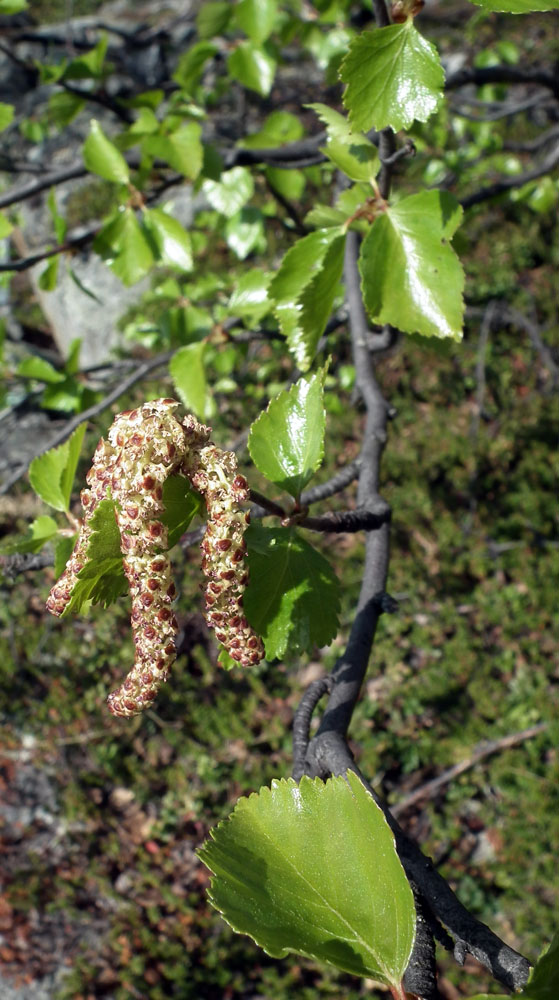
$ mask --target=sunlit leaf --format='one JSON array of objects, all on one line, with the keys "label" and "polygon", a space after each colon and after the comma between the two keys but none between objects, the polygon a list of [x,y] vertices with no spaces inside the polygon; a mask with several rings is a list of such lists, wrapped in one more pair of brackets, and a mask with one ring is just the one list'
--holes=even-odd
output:
[{"label": "sunlit leaf", "polygon": [[276,61],[269,55],[265,49],[250,42],[243,42],[237,46],[228,58],[228,69],[231,76],[244,86],[255,91],[264,97],[269,94],[273,84],[276,68]]},{"label": "sunlit leaf", "polygon": [[230,817],[213,829],[198,855],[213,873],[209,898],[233,929],[249,935],[272,956],[282,959],[289,952],[300,953],[360,977],[368,977],[399,989],[415,939],[415,910],[412,892],[396,852],[394,838],[382,812],[356,775],[349,771],[348,776],[331,778],[325,783],[304,776],[298,785],[291,779],[272,782],[272,786],[239,801]]},{"label": "sunlit leaf", "polygon": [[169,371],[175,387],[176,393],[187,410],[193,413],[202,420],[207,419],[210,414],[210,402],[204,362],[205,345],[202,341],[183,346],[174,353],[169,365]]},{"label": "sunlit leaf", "polygon": [[190,237],[179,221],[160,209],[149,209],[143,213],[143,223],[155,246],[157,258],[164,264],[182,271],[190,271],[193,266],[192,247]]},{"label": "sunlit leaf", "polygon": [[109,181],[126,185],[129,181],[129,168],[124,158],[118,149],[105,135],[98,121],[93,119],[90,124],[90,131],[83,147],[83,157],[85,166],[88,170]]},{"label": "sunlit leaf", "polygon": [[128,585],[124,574],[122,555],[120,549],[120,534],[116,521],[113,501],[109,498],[100,501],[90,521],[92,531],[86,553],[87,561],[78,575],[71,592],[71,598],[64,611],[64,616],[74,612],[79,612],[88,601],[107,607],[128,591]]},{"label": "sunlit leaf", "polygon": [[75,473],[85,432],[85,422],[74,431],[70,438],[57,448],[51,449],[33,460],[29,468],[29,479],[32,487],[39,497],[50,506],[59,511],[67,511],[69,507]]},{"label": "sunlit leaf", "polygon": [[362,33],[353,40],[348,53],[341,66],[340,77],[347,85],[343,100],[349,114],[351,127],[356,131],[367,132],[371,127],[380,130],[388,126],[396,131],[409,128],[414,120],[426,121],[439,105],[443,97],[444,74],[437,51],[433,45],[422,37],[414,26],[413,19],[405,22]]},{"label": "sunlit leaf", "polygon": [[239,212],[251,198],[254,193],[254,181],[251,173],[246,167],[236,167],[223,173],[219,181],[205,180],[202,185],[202,190],[210,204],[214,209],[229,218]]}]

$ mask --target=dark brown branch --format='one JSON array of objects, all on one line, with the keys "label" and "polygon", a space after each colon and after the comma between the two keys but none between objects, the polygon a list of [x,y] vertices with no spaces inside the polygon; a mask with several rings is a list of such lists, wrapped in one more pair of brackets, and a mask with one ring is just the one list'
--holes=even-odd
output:
[{"label": "dark brown branch", "polygon": [[297,521],[301,526],[311,530],[329,533],[354,533],[361,530],[374,531],[389,522],[391,517],[391,508],[383,498],[379,497],[365,509],[359,509],[326,513],[320,516],[312,517],[304,517]]},{"label": "dark brown branch", "polygon": [[529,84],[536,84],[551,90],[555,97],[559,97],[559,77],[545,70],[535,68],[523,69],[517,67],[502,65],[503,66],[480,67],[466,67],[448,76],[445,85],[445,90],[453,90],[472,83],[477,86],[494,83]]},{"label": "dark brown branch", "polygon": [[301,494],[300,501],[302,507],[308,507],[315,503],[328,498],[340,492],[348,486],[358,477],[361,466],[361,460],[359,457],[337,472],[327,482],[312,487]]},{"label": "dark brown branch", "polygon": [[305,761],[310,735],[310,722],[315,709],[322,696],[331,690],[331,677],[325,677],[313,681],[307,688],[295,713],[293,723],[293,768],[292,775],[295,780],[299,782],[305,771]]}]

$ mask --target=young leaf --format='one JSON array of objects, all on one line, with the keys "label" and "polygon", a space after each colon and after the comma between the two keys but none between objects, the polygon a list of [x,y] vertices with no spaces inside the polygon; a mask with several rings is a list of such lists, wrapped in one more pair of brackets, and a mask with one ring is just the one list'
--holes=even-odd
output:
[{"label": "young leaf", "polygon": [[263,475],[297,499],[306,485],[322,462],[324,451],[325,415],[323,396],[325,369],[313,375],[300,379],[288,390],[281,393],[273,399],[252,425],[248,441],[248,447],[252,460]]},{"label": "young leaf", "polygon": [[34,520],[30,526],[30,534],[24,537],[11,539],[0,543],[0,554],[5,555],[11,555],[17,553],[31,553],[38,552],[52,538],[58,533],[58,526],[52,517],[46,515],[42,515]]},{"label": "young leaf", "polygon": [[318,103],[308,105],[327,126],[328,142],[323,150],[332,162],[352,180],[370,182],[376,175],[381,167],[377,149],[370,140],[361,134],[352,132],[348,121],[339,113],[325,105]]},{"label": "young leaf", "polygon": [[93,246],[96,251],[125,285],[129,286],[137,282],[147,274],[154,261],[151,249],[139,224],[134,211],[130,206],[118,211],[103,228],[95,238]]},{"label": "young leaf", "polygon": [[349,771],[346,777],[334,777],[325,782],[304,776],[298,785],[291,779],[272,782],[272,786],[239,800],[230,818],[216,826],[198,854],[213,874],[209,899],[235,931],[250,935],[269,955],[279,958],[292,951],[325,962],[351,974],[374,979],[399,989],[415,939],[415,910],[412,892],[397,854],[393,836],[381,811],[355,774]]},{"label": "young leaf", "polygon": [[143,223],[155,246],[158,259],[167,266],[176,268],[183,272],[192,270],[193,264],[192,249],[190,237],[179,221],[160,209],[149,209],[144,212]]},{"label": "young leaf", "polygon": [[14,117],[14,106],[0,101],[0,131],[4,130],[12,121]]},{"label": "young leaf", "polygon": [[3,212],[0,212],[0,239],[2,239],[9,235],[13,231],[13,227],[12,223],[8,220]]},{"label": "young leaf", "polygon": [[40,275],[38,281],[38,286],[44,291],[52,291],[56,288],[58,272],[59,257],[55,256],[50,259],[45,268]]},{"label": "young leaf", "polygon": [[251,576],[244,598],[244,605],[248,621],[264,640],[267,659],[282,658],[286,653],[311,652],[315,646],[321,647],[330,643],[337,632],[340,601],[340,588],[338,579],[328,561],[292,529],[269,529],[256,525],[250,525],[245,535],[248,547],[248,560]]},{"label": "young leaf", "polygon": [[406,22],[362,33],[353,40],[340,69],[340,77],[347,85],[343,100],[348,111],[352,130],[367,132],[371,127],[380,130],[388,126],[395,131],[408,128],[415,119],[425,122],[442,101],[444,74],[436,48],[421,36],[410,17]]},{"label": "young leaf", "polygon": [[79,573],[71,594],[70,600],[62,615],[81,611],[86,602],[99,603],[105,608],[127,591],[128,585],[124,574],[122,556],[120,549],[120,534],[116,521],[113,500],[106,498],[99,503],[91,519],[92,532],[87,549],[87,562]]},{"label": "young leaf", "polygon": [[221,2],[205,2],[201,7],[196,18],[196,26],[200,38],[208,38],[222,33],[227,27],[233,11],[233,5],[229,2]]},{"label": "young leaf", "polygon": [[168,476],[163,485],[163,501],[165,510],[161,517],[161,521],[168,528],[168,548],[170,549],[177,543],[188,528],[194,516],[201,513],[204,508],[203,498],[191,486],[189,480],[180,475]]},{"label": "young leaf", "polygon": [[204,362],[205,343],[199,342],[186,345],[177,350],[170,361],[169,370],[177,394],[187,410],[203,420],[210,416],[210,399],[207,385]]},{"label": "young leaf", "polygon": [[17,374],[24,377],[35,379],[48,384],[55,384],[65,381],[65,374],[56,369],[46,360],[37,356],[31,356],[22,360],[18,366],[17,370]]},{"label": "young leaf", "polygon": [[244,260],[251,252],[265,249],[264,225],[262,212],[258,208],[252,207],[244,207],[226,222],[224,233],[227,244],[239,260]]},{"label": "young leaf", "polygon": [[242,0],[235,8],[235,16],[238,27],[257,45],[262,44],[269,36],[273,30],[277,12],[277,0]]},{"label": "young leaf", "polygon": [[254,181],[251,173],[246,167],[236,167],[224,173],[219,181],[205,180],[202,185],[202,191],[213,208],[228,218],[233,216],[250,200],[254,193]]},{"label": "young leaf", "polygon": [[198,81],[202,73],[204,67],[207,61],[215,56],[218,50],[212,42],[200,41],[187,50],[180,58],[177,67],[172,77],[179,85],[183,89],[188,92],[193,88]]},{"label": "young leaf", "polygon": [[265,98],[272,88],[276,69],[276,62],[264,49],[250,42],[243,42],[234,50],[228,58],[227,64],[230,75],[245,87],[255,91]]},{"label": "young leaf", "polygon": [[[324,330],[336,292],[336,287],[342,272],[345,235],[338,226],[318,230],[300,239],[288,250],[269,288],[269,297],[275,301],[275,313],[281,329],[285,336],[300,368],[305,371],[310,365],[315,353],[317,343]],[[305,310],[303,299],[305,291],[316,278],[315,286],[308,291],[307,302],[316,301],[317,293],[323,296],[318,314],[313,314],[308,305]]]},{"label": "young leaf", "polygon": [[252,269],[244,273],[237,282],[229,300],[228,309],[229,314],[257,322],[270,310],[271,304],[268,298],[268,288],[270,281],[270,275],[258,269]]},{"label": "young leaf", "polygon": [[129,181],[129,168],[123,156],[114,144],[106,137],[97,121],[93,118],[90,125],[90,132],[83,146],[83,157],[85,166],[88,170],[109,181],[126,185]]},{"label": "young leaf", "polygon": [[64,571],[67,562],[73,550],[77,535],[71,536],[62,536],[56,541],[54,555],[54,573],[56,580],[60,577]]},{"label": "young leaf", "polygon": [[72,488],[76,469],[85,430],[85,422],[77,428],[69,439],[57,448],[52,449],[37,457],[32,461],[29,470],[29,479],[32,487],[41,499],[50,506],[59,511],[67,511],[69,507]]},{"label": "young leaf", "polygon": [[147,152],[164,160],[173,168],[191,180],[195,179],[200,172],[203,162],[203,149],[201,141],[201,126],[196,122],[189,122],[167,136],[149,135],[143,142],[143,147]]},{"label": "young leaf", "polygon": [[359,263],[365,305],[372,319],[379,324],[390,323],[404,332],[461,340],[462,330],[464,276],[462,267],[449,242],[461,220],[462,209],[453,197],[446,192],[426,191],[403,199],[376,219],[362,244]]}]

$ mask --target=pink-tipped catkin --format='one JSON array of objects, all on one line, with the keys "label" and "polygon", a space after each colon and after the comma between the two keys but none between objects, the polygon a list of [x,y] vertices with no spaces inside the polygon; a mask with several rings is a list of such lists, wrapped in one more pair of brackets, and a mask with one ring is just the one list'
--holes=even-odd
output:
[{"label": "pink-tipped catkin", "polygon": [[48,597],[47,609],[60,616],[68,603],[78,573],[87,560],[91,518],[99,502],[110,494],[115,501],[115,513],[120,533],[124,570],[130,586],[132,601],[131,621],[135,648],[135,664],[121,686],[107,698],[110,711],[117,716],[133,716],[152,704],[176,657],[177,620],[170,606],[176,595],[167,552],[167,528],[161,523],[163,483],[174,472],[183,472],[205,498],[208,514],[206,534],[202,543],[203,570],[208,578],[206,593],[206,620],[232,657],[244,666],[258,663],[265,656],[262,642],[245,620],[242,609],[242,595],[248,579],[243,534],[249,517],[238,506],[249,498],[245,477],[238,475],[234,454],[217,449],[209,440],[212,431],[189,414],[180,422],[174,414],[179,404],[173,399],[159,399],[118,415],[108,433],[109,441],[99,441],[87,479],[88,487],[81,495],[84,517],[76,544],[65,570]]}]

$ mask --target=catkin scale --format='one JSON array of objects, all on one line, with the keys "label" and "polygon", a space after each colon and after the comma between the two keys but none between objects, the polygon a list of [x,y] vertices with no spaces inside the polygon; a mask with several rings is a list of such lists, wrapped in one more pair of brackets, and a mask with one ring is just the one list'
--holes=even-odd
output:
[{"label": "catkin scale", "polygon": [[135,650],[135,663],[121,686],[107,698],[110,711],[117,716],[132,716],[152,704],[175,659],[176,619],[170,606],[176,595],[167,552],[167,530],[160,520],[163,510],[163,482],[174,472],[184,473],[205,499],[208,517],[206,532],[201,547],[203,555],[202,570],[208,578],[206,593],[206,621],[232,657],[242,665],[257,664],[264,656],[263,643],[248,624],[242,612],[242,596],[249,576],[244,567],[246,549],[243,534],[250,517],[238,508],[250,496],[245,478],[238,474],[235,456],[210,443],[211,430],[189,414],[179,421],[173,413],[179,404],[173,399],[159,399],[118,415],[109,430],[108,441],[100,439],[87,478],[88,488],[81,493],[84,516],[76,545],[60,580],[53,587],[46,606],[55,616],[64,612],[80,569],[85,565],[91,530],[90,521],[99,502],[110,494],[115,501],[115,514],[120,534],[124,570],[129,584],[132,602],[131,621]]}]

